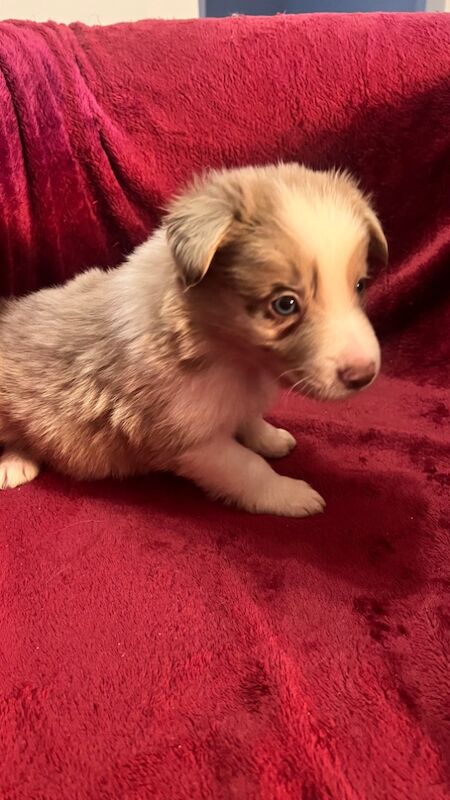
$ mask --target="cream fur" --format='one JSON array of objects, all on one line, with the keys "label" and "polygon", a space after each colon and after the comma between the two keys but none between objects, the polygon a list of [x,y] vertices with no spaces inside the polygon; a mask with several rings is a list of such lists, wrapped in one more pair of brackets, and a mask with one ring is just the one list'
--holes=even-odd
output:
[{"label": "cream fur", "polygon": [[[339,370],[368,362],[379,371],[379,350],[375,335],[355,296],[354,283],[364,271],[372,242],[386,255],[385,240],[372,210],[349,178],[332,173],[315,173],[295,165],[218,172],[199,182],[174,202],[163,227],[120,267],[109,271],[89,270],[62,287],[46,289],[19,300],[6,302],[0,310],[0,440],[6,447],[0,459],[0,487],[11,488],[34,478],[41,462],[81,479],[170,470],[194,480],[209,493],[250,511],[301,516],[323,510],[324,500],[307,484],[277,475],[262,457],[282,457],[296,444],[291,434],[267,424],[262,417],[274,399],[282,375],[308,393],[331,398],[349,394],[337,377]],[[286,320],[273,313],[273,296],[278,283],[298,300],[298,315]]]}]

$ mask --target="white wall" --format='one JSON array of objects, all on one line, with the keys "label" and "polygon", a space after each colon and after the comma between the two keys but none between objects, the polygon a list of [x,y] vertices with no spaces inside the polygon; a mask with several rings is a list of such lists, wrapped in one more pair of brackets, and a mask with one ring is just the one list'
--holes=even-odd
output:
[{"label": "white wall", "polygon": [[131,21],[153,17],[168,18],[189,18],[198,16],[198,0],[0,0],[0,19],[27,19],[37,21],[46,21],[50,19],[59,22],[67,23],[75,21],[81,21],[91,25],[98,24],[110,24],[122,21]]},{"label": "white wall", "polygon": [[450,0],[426,0],[426,10],[432,12],[450,12]]}]

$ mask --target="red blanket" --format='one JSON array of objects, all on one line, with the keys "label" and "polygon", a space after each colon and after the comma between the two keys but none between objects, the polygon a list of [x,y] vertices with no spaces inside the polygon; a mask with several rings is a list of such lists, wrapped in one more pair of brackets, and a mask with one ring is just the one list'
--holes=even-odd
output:
[{"label": "red blanket", "polygon": [[450,15],[326,16],[191,22],[149,22],[105,28],[7,23],[0,24],[0,277],[2,293],[18,293],[67,278],[86,265],[116,263],[152,230],[170,193],[199,167],[297,159],[318,167],[336,165],[351,168],[373,195],[391,244],[391,267],[373,286],[370,307],[384,343],[385,375],[372,390],[349,405],[319,406],[300,399],[281,402],[274,417],[298,435],[299,447],[278,469],[309,479],[329,501],[325,516],[302,521],[248,516],[211,502],[190,485],[168,477],[80,485],[48,473],[33,484],[0,496],[0,796],[6,800],[195,800],[215,798],[334,800],[440,800],[450,797],[450,528],[449,524],[450,206]]}]

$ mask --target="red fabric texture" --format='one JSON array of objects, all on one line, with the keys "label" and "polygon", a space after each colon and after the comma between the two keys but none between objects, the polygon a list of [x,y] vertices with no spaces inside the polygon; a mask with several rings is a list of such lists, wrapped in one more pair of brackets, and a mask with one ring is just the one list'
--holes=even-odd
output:
[{"label": "red fabric texture", "polygon": [[86,266],[115,264],[153,229],[170,194],[197,170],[206,167],[295,159],[316,167],[349,167],[373,195],[390,243],[392,264],[371,289],[371,311],[383,341],[386,373],[372,390],[348,404],[320,406],[299,398],[282,401],[273,416],[296,435],[300,445],[278,469],[308,479],[329,501],[325,516],[304,520],[253,517],[208,501],[195,487],[171,477],[151,476],[144,480],[79,484],[47,472],[31,485],[1,494],[0,753],[1,800],[201,800],[237,798],[272,800],[442,800],[450,797],[450,551],[449,500],[450,15],[317,16],[146,23],[100,28],[9,22],[0,24],[0,278],[2,294],[20,293],[63,280]]}]

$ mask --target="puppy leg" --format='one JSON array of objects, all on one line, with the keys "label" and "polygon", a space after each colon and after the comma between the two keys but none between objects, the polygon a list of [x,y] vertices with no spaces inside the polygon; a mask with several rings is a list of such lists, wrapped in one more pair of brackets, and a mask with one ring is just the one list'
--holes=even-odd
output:
[{"label": "puppy leg", "polygon": [[289,432],[283,429],[275,427],[266,421],[261,417],[255,417],[244,424],[238,433],[238,438],[246,447],[267,458],[278,458],[286,455],[296,446],[296,440]]},{"label": "puppy leg", "polygon": [[177,473],[194,481],[213,497],[219,497],[250,512],[300,517],[323,511],[325,504],[322,498],[305,482],[281,476],[274,472],[265,460],[231,438],[218,438],[208,443],[189,450],[180,457],[176,471]]},{"label": "puppy leg", "polygon": [[5,450],[0,457],[0,489],[14,488],[31,481],[39,474],[39,466],[32,460],[16,449],[11,448]]}]

